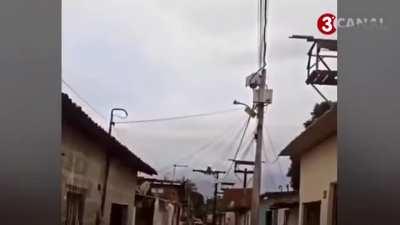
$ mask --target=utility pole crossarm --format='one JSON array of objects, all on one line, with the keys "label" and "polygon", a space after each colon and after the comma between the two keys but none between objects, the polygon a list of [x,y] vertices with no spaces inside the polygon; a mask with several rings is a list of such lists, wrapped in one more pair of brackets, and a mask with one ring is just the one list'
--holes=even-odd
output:
[{"label": "utility pole crossarm", "polygon": [[214,176],[216,178],[216,182],[214,184],[214,193],[213,206],[213,210],[212,225],[216,225],[217,206],[217,201],[219,192],[218,189],[218,182],[219,174],[223,174],[226,172],[224,171],[213,170],[210,166],[205,169],[207,170],[195,169],[191,170],[194,172],[204,173],[202,174]]},{"label": "utility pole crossarm", "polygon": [[175,180],[176,168],[181,167],[181,168],[186,167],[188,167],[188,165],[184,165],[174,164],[173,167],[173,180]]}]

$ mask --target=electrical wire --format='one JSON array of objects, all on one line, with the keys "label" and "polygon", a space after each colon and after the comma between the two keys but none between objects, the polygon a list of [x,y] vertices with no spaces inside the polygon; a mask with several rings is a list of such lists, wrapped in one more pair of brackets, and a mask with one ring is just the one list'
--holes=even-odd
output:
[{"label": "electrical wire", "polygon": [[247,155],[248,155],[255,140],[255,138],[253,137],[246,146],[247,146],[242,154],[240,158],[244,160]]},{"label": "electrical wire", "polygon": [[245,128],[247,121],[238,132],[234,135],[232,140],[230,144],[228,146],[223,152],[223,153],[227,153],[220,156],[222,157],[215,159],[212,164],[211,164],[213,168],[217,167],[217,165],[220,165],[227,161],[224,159],[228,158],[231,152],[229,151],[232,149],[234,149],[235,142],[238,138],[239,139],[241,133]]},{"label": "electrical wire", "polygon": [[[272,141],[272,140],[268,127],[265,127],[265,132],[267,135],[268,140],[271,148],[271,152],[275,158],[272,162],[268,162],[266,159],[266,161],[271,164],[275,164],[276,162],[278,163],[280,175],[281,175],[284,180],[286,177],[283,171],[282,164],[281,166],[281,161],[279,161],[279,155],[276,153],[274,145]],[[266,155],[267,153],[264,146],[263,151],[264,149],[265,153]],[[264,143],[264,140],[263,141]],[[264,145],[265,147],[265,144]],[[267,155],[266,156],[267,158]]]},{"label": "electrical wire", "polygon": [[106,117],[102,114],[94,107],[84,98],[69,84],[63,79],[62,78],[62,83],[67,87],[80,99],[88,106],[97,114],[105,120],[103,121],[107,121]]},{"label": "electrical wire", "polygon": [[[254,135],[252,139],[251,137],[251,139],[247,144],[245,149],[244,154],[241,155],[243,156],[239,158],[244,159],[243,155],[245,154],[247,155],[247,154],[251,148],[251,147],[255,140]],[[241,178],[235,173],[234,174],[238,179],[240,182],[243,182]],[[230,172],[229,170],[228,174]],[[233,163],[234,165],[234,162]]]},{"label": "electrical wire", "polygon": [[[182,157],[175,162],[175,163],[179,163],[183,161],[191,158],[192,159],[197,155],[211,149],[209,147],[219,142],[228,134],[237,127],[237,123],[235,121],[233,124],[226,129],[219,135],[213,138],[209,141],[206,144],[202,145],[194,151],[185,156]],[[169,165],[160,169],[160,174],[161,174],[165,171],[170,169],[171,165]],[[244,126],[241,126],[238,132],[240,133],[244,128]]]},{"label": "electrical wire", "polygon": [[249,126],[249,124],[251,117],[249,116],[246,122],[246,124],[245,128],[243,132],[243,134],[241,138],[237,149],[234,155],[234,158],[232,159],[236,160],[240,150],[241,146],[242,146],[245,135]]},{"label": "electrical wire", "polygon": [[258,38],[258,61],[260,68],[262,64],[262,51],[261,53],[262,45],[262,32],[261,25],[262,18],[261,20],[262,13],[261,8],[262,10],[262,1],[264,0],[259,0],[258,3],[258,8],[257,13],[258,11],[257,18],[257,24],[258,30],[257,34]]},{"label": "electrical wire", "polygon": [[[249,152],[249,150],[254,142],[255,139],[253,138],[246,144],[245,151],[245,152]],[[237,135],[237,136],[234,137],[233,141],[232,146],[234,145],[234,141],[238,139],[240,134],[239,132]],[[222,160],[218,159],[214,161],[214,163],[219,162],[226,162],[226,160]],[[222,156],[222,159],[224,159],[228,158],[230,152],[226,152],[229,154]],[[215,166],[217,165],[213,164],[212,163],[213,167],[217,167]],[[243,159],[243,155],[242,157],[239,158]]]},{"label": "electrical wire", "polygon": [[178,116],[168,117],[162,118],[148,119],[142,120],[122,121],[118,121],[114,123],[123,124],[128,124],[141,123],[158,122],[175,120],[179,120],[191,118],[202,117],[215,115],[228,113],[240,110],[242,110],[238,108],[234,108],[236,109],[230,109],[205,113],[193,114]]},{"label": "electrical wire", "polygon": [[263,61],[263,66],[261,67],[266,67],[267,63],[266,62],[266,50],[267,44],[266,37],[267,19],[268,0],[264,0],[264,10],[263,14],[264,16],[263,33],[263,53],[262,57]]},{"label": "electrical wire", "polygon": [[235,177],[242,183],[243,183],[243,180],[239,177],[241,176],[239,176],[235,173],[234,172]]},{"label": "electrical wire", "polygon": [[263,141],[262,139],[263,145],[262,150],[263,150],[265,157],[265,159],[268,164],[275,164],[277,161],[278,163],[279,157],[278,157],[273,156],[275,157],[271,160],[269,160],[268,153],[265,146],[266,146],[265,143],[264,139]]},{"label": "electrical wire", "polygon": [[[246,123],[245,128],[241,137],[238,147],[235,152],[233,160],[236,160],[237,156],[239,152],[245,136],[247,130],[250,122],[251,116],[249,115],[247,120]],[[226,178],[230,173],[233,167],[234,163],[234,161],[232,161],[232,163],[230,165],[228,170],[224,175],[222,179]]]}]

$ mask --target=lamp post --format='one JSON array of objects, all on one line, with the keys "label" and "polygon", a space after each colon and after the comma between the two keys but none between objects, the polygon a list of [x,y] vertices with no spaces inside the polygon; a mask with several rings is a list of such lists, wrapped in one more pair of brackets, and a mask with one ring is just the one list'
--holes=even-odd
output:
[{"label": "lamp post", "polygon": [[121,108],[112,108],[111,111],[110,115],[109,128],[108,132],[111,136],[112,128],[115,124],[114,119],[114,113],[116,111],[120,111],[124,113],[125,114],[124,116],[116,115],[115,116],[119,117],[120,118],[124,119],[128,117],[128,113],[125,109]]},{"label": "lamp post", "polygon": [[[107,188],[109,174],[111,158],[109,151],[106,152],[106,156],[105,175],[103,185],[103,189],[101,201],[101,213],[102,219],[104,219],[104,215],[105,203]],[[111,137],[112,128],[115,124],[114,119],[114,113],[116,111],[121,111],[126,115],[124,116],[115,115],[116,116],[120,118],[127,118],[128,114],[128,113],[125,109],[121,108],[112,108],[111,110],[109,126],[108,133]]]},{"label": "lamp post", "polygon": [[241,105],[245,106],[245,110],[244,110],[250,117],[254,118],[257,114],[250,106],[244,103],[240,102],[236,100],[234,100],[233,103],[235,105]]}]

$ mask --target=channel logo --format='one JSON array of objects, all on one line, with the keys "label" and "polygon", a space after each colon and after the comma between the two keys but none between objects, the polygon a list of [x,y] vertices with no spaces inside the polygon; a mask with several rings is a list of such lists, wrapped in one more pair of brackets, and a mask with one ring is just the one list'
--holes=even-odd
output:
[{"label": "channel logo", "polygon": [[330,13],[324,13],[318,18],[317,23],[317,27],[319,31],[323,34],[328,35],[330,35],[336,32],[336,28],[335,23],[336,17],[334,14]]}]

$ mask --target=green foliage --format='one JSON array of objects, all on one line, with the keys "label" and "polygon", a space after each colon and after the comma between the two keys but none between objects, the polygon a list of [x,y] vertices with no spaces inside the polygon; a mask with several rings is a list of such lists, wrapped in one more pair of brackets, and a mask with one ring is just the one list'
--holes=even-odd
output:
[{"label": "green foliage", "polygon": [[326,101],[323,102],[319,103],[315,104],[315,105],[312,112],[309,114],[311,114],[311,118],[305,122],[303,124],[306,129],[309,126],[317,119],[327,111],[334,105],[336,104],[336,102]]}]

